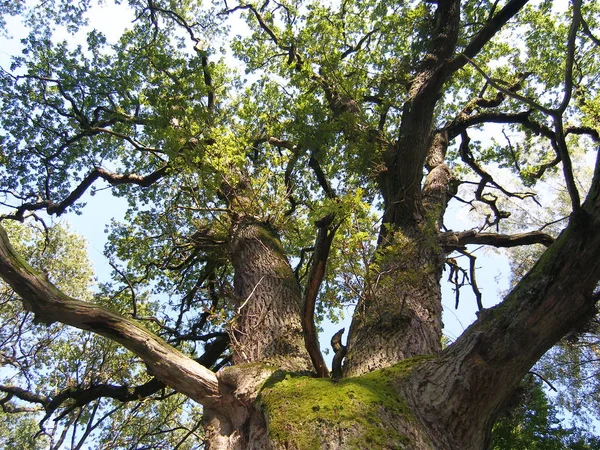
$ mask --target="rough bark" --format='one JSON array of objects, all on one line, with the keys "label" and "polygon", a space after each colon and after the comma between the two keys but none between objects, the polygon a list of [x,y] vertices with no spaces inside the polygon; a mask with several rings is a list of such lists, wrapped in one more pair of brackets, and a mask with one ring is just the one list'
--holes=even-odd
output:
[{"label": "rough bark", "polygon": [[419,196],[415,212],[410,214],[412,221],[403,216],[394,223],[384,223],[380,234],[379,253],[374,262],[379,265],[371,276],[364,296],[359,300],[350,331],[344,372],[349,377],[390,365],[412,356],[437,353],[441,350],[442,316],[440,281],[446,252],[438,244],[438,230],[449,198],[448,187],[451,180],[451,173],[444,162],[448,141],[446,133],[437,132],[429,142],[427,163],[429,170],[422,192]]},{"label": "rough bark", "polygon": [[233,327],[232,334],[234,362],[239,364],[258,361],[271,364],[286,370],[312,370],[312,364],[304,345],[301,320],[302,298],[299,284],[285,256],[279,239],[269,225],[250,218],[243,218],[234,228],[230,245],[231,258],[235,271],[234,284],[236,299],[238,303],[238,317]]},{"label": "rough bark", "polygon": [[440,279],[442,271],[443,259],[433,235],[427,236],[419,226],[409,231],[397,231],[381,252],[381,263],[371,277],[368,288],[356,307],[348,339],[348,352],[344,365],[345,376],[355,376],[390,365],[412,356],[435,353],[441,350],[441,336],[442,332]]}]

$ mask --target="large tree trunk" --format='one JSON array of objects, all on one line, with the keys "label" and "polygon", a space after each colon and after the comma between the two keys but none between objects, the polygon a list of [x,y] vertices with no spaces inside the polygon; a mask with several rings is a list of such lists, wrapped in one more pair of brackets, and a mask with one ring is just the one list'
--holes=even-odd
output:
[{"label": "large tree trunk", "polygon": [[435,354],[441,350],[442,325],[441,320],[441,301],[440,280],[443,263],[443,258],[432,229],[427,232],[425,224],[412,227],[405,227],[387,235],[388,241],[376,259],[377,269],[371,276],[367,289],[357,306],[350,331],[348,343],[349,350],[344,365],[345,376],[356,376],[417,355]]},{"label": "large tree trunk", "polygon": [[288,370],[312,370],[312,365],[304,344],[301,319],[302,301],[300,286],[286,258],[279,238],[269,226],[249,217],[241,219],[234,227],[230,245],[231,258],[235,271],[234,284],[238,315],[232,329],[232,341],[233,359],[236,364],[260,361]]}]

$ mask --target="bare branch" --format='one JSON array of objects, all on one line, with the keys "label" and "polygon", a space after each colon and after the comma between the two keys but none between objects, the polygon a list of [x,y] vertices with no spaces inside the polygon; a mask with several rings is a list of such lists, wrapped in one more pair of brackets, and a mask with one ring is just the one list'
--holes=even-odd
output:
[{"label": "bare branch", "polygon": [[319,377],[328,377],[329,373],[320,350],[317,333],[314,320],[314,313],[316,302],[321,285],[324,278],[328,258],[332,242],[340,223],[333,225],[334,215],[329,215],[317,222],[318,232],[313,254],[311,271],[305,288],[304,309],[302,320],[303,326],[305,345]]},{"label": "bare branch", "polygon": [[35,203],[25,203],[18,207],[15,213],[4,217],[23,221],[26,211],[33,211],[45,209],[48,214],[60,216],[81,197],[92,184],[99,178],[103,179],[113,186],[127,184],[134,184],[143,187],[148,187],[168,174],[169,165],[165,165],[148,175],[142,176],[135,174],[118,174],[108,171],[103,168],[94,168],[83,180],[64,200],[59,203],[54,203],[49,200],[39,201]]},{"label": "bare branch", "polygon": [[490,222],[488,218],[483,228],[494,225],[498,227],[499,221],[510,216],[510,213],[499,209],[497,205],[497,196],[483,192],[488,183],[499,190],[505,195],[509,197],[514,197],[522,199],[530,197],[535,199],[534,194],[530,192],[522,193],[509,192],[496,182],[491,175],[482,168],[480,166],[473,156],[469,147],[470,139],[466,132],[461,133],[462,140],[459,151],[461,158],[474,172],[478,174],[481,178],[475,193],[475,199],[486,204],[492,209],[494,216],[494,220]]},{"label": "bare branch", "polygon": [[482,296],[481,291],[479,290],[476,279],[476,270],[475,266],[476,258],[473,254],[461,249],[458,251],[469,259],[469,283],[475,296],[478,309],[478,311],[483,311]]},{"label": "bare branch", "polygon": [[439,235],[439,242],[446,252],[450,252],[454,250],[461,249],[470,244],[488,245],[500,248],[507,248],[526,245],[541,244],[547,247],[551,245],[554,241],[553,237],[545,233],[538,231],[507,235],[508,234],[486,233],[481,233],[474,230],[468,230],[461,232],[446,232]]}]

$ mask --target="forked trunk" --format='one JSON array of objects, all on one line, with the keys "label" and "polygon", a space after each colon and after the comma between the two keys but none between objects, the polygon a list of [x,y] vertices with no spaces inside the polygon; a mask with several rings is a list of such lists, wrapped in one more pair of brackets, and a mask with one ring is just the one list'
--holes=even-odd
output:
[{"label": "forked trunk", "polygon": [[[296,374],[255,365],[226,368],[219,376],[223,386],[235,393],[244,392],[243,396],[248,402],[244,407],[240,407],[235,418],[227,417],[214,410],[205,410],[205,423],[208,450],[317,449],[396,449],[425,450],[442,449],[433,445],[432,441],[415,416],[410,412],[399,390],[404,380],[423,359],[415,358],[385,369],[375,371],[358,377],[346,378],[336,382],[328,379]],[[268,377],[264,383],[256,382],[264,377]],[[251,386],[257,390],[247,390]]]}]

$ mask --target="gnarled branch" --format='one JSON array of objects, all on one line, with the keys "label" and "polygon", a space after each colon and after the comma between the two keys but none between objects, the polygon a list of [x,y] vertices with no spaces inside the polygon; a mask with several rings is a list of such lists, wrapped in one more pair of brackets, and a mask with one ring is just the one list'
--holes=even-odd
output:
[{"label": "gnarled branch", "polygon": [[220,396],[216,375],[205,367],[179,352],[168,344],[133,321],[97,305],[74,299],[61,292],[42,275],[33,270],[13,249],[3,228],[0,226],[0,275],[22,299],[25,308],[34,313],[38,321],[48,323],[59,322],[102,335],[121,344],[143,359],[153,375],[168,386],[203,404],[209,404]]}]

